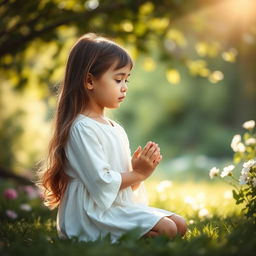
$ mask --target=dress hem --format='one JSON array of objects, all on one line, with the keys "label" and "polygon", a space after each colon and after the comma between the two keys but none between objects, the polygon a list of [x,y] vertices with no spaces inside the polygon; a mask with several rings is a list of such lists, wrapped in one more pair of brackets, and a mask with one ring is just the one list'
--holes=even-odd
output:
[{"label": "dress hem", "polygon": [[149,226],[151,227],[145,230],[147,231],[143,231],[143,233],[139,236],[139,240],[141,238],[155,226],[163,217],[170,216],[174,215],[176,213],[170,212],[170,214],[167,214],[167,213],[159,218],[155,221],[154,221],[152,225]]}]

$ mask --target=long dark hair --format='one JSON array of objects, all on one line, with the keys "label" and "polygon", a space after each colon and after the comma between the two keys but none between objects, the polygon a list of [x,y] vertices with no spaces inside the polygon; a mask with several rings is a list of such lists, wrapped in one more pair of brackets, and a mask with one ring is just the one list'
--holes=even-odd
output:
[{"label": "long dark hair", "polygon": [[87,91],[85,88],[85,82],[89,73],[98,78],[105,72],[115,63],[117,63],[115,69],[119,69],[127,65],[133,66],[133,62],[127,51],[113,41],[103,36],[98,35],[94,33],[87,33],[80,37],[75,43],[70,51],[66,66],[64,82],[59,86],[57,107],[54,115],[52,128],[53,132],[48,147],[47,156],[39,165],[37,173],[38,180],[35,183],[42,192],[44,203],[49,209],[53,209],[58,206],[67,186],[69,180],[69,176],[65,174],[64,170],[67,159],[66,158],[64,149],[72,123],[78,114],[82,112],[86,109],[89,99]]}]

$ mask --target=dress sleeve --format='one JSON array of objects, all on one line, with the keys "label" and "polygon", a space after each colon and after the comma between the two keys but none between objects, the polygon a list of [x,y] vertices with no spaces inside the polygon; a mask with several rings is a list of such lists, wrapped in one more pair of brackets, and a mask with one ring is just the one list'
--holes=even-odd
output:
[{"label": "dress sleeve", "polygon": [[105,210],[109,208],[115,200],[122,182],[121,174],[119,172],[112,170],[110,165],[107,160],[97,136],[96,132],[91,127],[81,123],[76,123],[70,130],[70,135],[65,152],[68,160],[71,167],[78,177],[86,187],[91,197],[99,207],[103,210]]}]

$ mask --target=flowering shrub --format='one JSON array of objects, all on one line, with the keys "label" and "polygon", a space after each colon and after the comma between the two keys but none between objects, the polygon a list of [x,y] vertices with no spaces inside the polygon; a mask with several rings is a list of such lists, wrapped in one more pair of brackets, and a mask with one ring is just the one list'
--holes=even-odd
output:
[{"label": "flowering shrub", "polygon": [[9,219],[18,219],[27,216],[24,212],[29,212],[33,210],[34,207],[38,205],[41,201],[42,196],[40,192],[36,187],[29,185],[25,186],[18,186],[16,190],[16,188],[7,188],[2,191],[2,197],[0,197],[1,206],[0,207],[0,216],[2,220],[6,217]]},{"label": "flowering shrub", "polygon": [[[227,177],[231,178],[233,182],[227,182],[232,185],[236,188],[232,190],[234,198],[237,204],[245,204],[243,210],[247,218],[252,218],[255,223],[256,221],[256,158],[256,135],[254,131],[255,125],[255,120],[251,120],[244,123],[242,127],[246,129],[246,132],[242,135],[238,134],[234,136],[231,143],[231,147],[234,151],[234,155],[233,159],[234,165],[232,164],[226,167],[224,167],[221,173],[219,169],[215,167],[212,168],[209,173],[210,178],[217,177],[223,178]],[[242,169],[239,177],[235,177],[233,171],[236,167],[235,165],[241,162],[243,162]]]}]

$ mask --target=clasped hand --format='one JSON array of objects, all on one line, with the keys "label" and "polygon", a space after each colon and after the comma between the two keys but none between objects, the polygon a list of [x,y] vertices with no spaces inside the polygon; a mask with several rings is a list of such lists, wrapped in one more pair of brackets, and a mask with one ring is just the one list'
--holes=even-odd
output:
[{"label": "clasped hand", "polygon": [[159,145],[155,143],[150,141],[146,145],[142,151],[142,149],[140,145],[137,150],[133,154],[131,162],[132,162],[133,171],[138,173],[142,176],[142,180],[144,180],[149,177],[160,162],[162,159],[162,155],[160,154],[160,150]]}]

